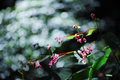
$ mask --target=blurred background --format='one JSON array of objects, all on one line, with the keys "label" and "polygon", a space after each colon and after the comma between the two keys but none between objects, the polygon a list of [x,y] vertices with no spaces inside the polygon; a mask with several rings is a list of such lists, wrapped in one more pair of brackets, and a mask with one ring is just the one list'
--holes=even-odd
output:
[{"label": "blurred background", "polygon": [[[81,26],[80,31],[82,32],[86,30],[96,26],[94,21],[91,19],[90,14],[95,12],[96,16],[96,17],[100,18],[99,27],[100,25],[100,30],[103,34],[108,32],[112,32],[113,33],[117,36],[118,40],[120,40],[120,32],[119,34],[120,26],[119,28],[120,24],[119,25],[120,19],[120,12],[119,3],[118,1],[108,0],[0,0],[0,79],[9,80],[20,80],[22,77],[20,73],[18,73],[18,69],[19,70],[24,73],[25,79],[26,80],[54,80],[57,75],[57,80],[61,80],[59,79],[65,80],[65,78],[67,78],[73,73],[80,69],[87,67],[87,65],[77,64],[70,66],[71,63],[77,63],[77,59],[72,56],[65,57],[65,60],[64,58],[59,61],[53,68],[56,71],[54,72],[48,67],[49,60],[44,61],[40,64],[42,64],[43,68],[39,69],[35,69],[35,68],[27,64],[26,66],[21,69],[21,65],[19,61],[23,61],[24,62],[42,55],[46,55],[48,53],[47,48],[47,44],[49,44],[53,47],[56,47],[55,53],[60,53],[79,49],[81,45],[76,42],[76,40],[71,40],[63,39],[64,44],[63,42],[62,46],[55,41],[55,37],[60,37],[68,35],[74,34],[78,31],[76,30],[71,27],[75,24]],[[92,53],[100,53],[96,56],[93,57],[96,58],[104,54],[104,52],[100,52],[106,45],[97,31],[96,31],[91,35],[93,36],[86,37],[88,43],[84,45],[87,46],[94,41],[96,41],[94,45],[93,43],[92,49],[95,51]],[[108,73],[114,73],[112,79],[114,79],[119,78],[118,74],[119,70],[117,72],[113,71],[115,66],[115,62],[109,67],[113,67],[110,69],[108,69]],[[119,49],[120,45],[117,45],[115,51],[119,53]],[[34,46],[37,42],[39,44],[37,49],[35,46]],[[105,73],[102,69],[100,73]],[[104,79],[106,79],[105,76]]]}]

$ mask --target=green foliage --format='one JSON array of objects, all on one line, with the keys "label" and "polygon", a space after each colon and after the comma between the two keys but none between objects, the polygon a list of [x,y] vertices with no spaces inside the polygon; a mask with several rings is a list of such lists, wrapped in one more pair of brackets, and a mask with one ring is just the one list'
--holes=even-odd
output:
[{"label": "green foliage", "polygon": [[70,69],[68,68],[58,68],[60,72],[58,74],[61,79],[62,80],[67,80],[71,74],[72,74]]},{"label": "green foliage", "polygon": [[90,36],[93,32],[94,31],[99,28],[94,27],[92,28],[91,28],[86,36]]},{"label": "green foliage", "polygon": [[99,22],[101,20],[98,18],[93,19],[97,22]]},{"label": "green foliage", "polygon": [[89,69],[83,69],[81,70],[80,70],[73,74],[72,77],[73,77],[72,80],[84,80],[88,78]]},{"label": "green foliage", "polygon": [[97,72],[104,63],[105,65],[105,63],[107,60],[110,54],[111,50],[109,47],[106,51],[104,56],[100,57],[95,61],[90,69],[89,74],[89,80],[92,80],[93,73],[94,75],[96,71]]}]

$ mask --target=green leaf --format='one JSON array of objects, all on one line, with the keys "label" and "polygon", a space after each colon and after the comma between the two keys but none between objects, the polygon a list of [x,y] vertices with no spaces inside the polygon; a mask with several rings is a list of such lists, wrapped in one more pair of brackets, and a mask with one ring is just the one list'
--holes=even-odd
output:
[{"label": "green leaf", "polygon": [[107,75],[105,76],[112,77],[112,75],[110,74],[105,74]]},{"label": "green leaf", "polygon": [[92,28],[91,28],[86,36],[90,36],[93,32],[94,31],[98,28],[94,27]]},{"label": "green leaf", "polygon": [[104,51],[110,46],[106,46],[101,50]]},{"label": "green leaf", "polygon": [[23,75],[23,73],[18,70],[19,73]]},{"label": "green leaf", "polygon": [[105,65],[105,63],[107,60],[110,54],[111,50],[109,47],[105,52],[105,55],[100,57],[93,63],[92,68],[90,68],[89,75],[89,80],[93,80],[92,79],[93,74],[97,74],[94,72],[97,72],[104,63]]},{"label": "green leaf", "polygon": [[72,36],[67,37],[67,39],[72,39],[76,36],[74,35]]},{"label": "green leaf", "polygon": [[52,53],[57,49],[55,47],[51,47],[50,49]]},{"label": "green leaf", "polygon": [[109,57],[110,53],[112,50],[109,48],[108,48],[105,53],[105,56],[108,57]]},{"label": "green leaf", "polygon": [[93,19],[97,22],[99,22],[101,20],[98,18]]},{"label": "green leaf", "polygon": [[66,67],[62,68],[58,68],[56,69],[60,72],[57,73],[61,79],[62,80],[67,80],[70,76],[72,73],[71,74],[71,69],[69,68],[64,68]]},{"label": "green leaf", "polygon": [[73,74],[72,77],[73,77],[72,80],[84,80],[88,78],[88,75],[89,69],[84,69],[80,70]]}]

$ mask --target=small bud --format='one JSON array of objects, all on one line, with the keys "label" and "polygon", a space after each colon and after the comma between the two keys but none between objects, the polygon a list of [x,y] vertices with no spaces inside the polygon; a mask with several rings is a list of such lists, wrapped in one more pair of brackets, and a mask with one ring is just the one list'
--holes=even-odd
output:
[{"label": "small bud", "polygon": [[83,39],[83,40],[85,44],[87,40],[84,38]]},{"label": "small bud", "polygon": [[96,17],[94,13],[90,13],[92,14],[90,15],[92,18],[93,19],[97,18]]},{"label": "small bud", "polygon": [[77,27],[77,24],[76,24],[72,26],[74,27],[73,28]]},{"label": "small bud", "polygon": [[82,62],[84,64],[86,64],[86,62],[84,58]]},{"label": "small bud", "polygon": [[31,65],[34,66],[34,62],[30,62]]},{"label": "small bud", "polygon": [[78,40],[81,44],[82,40],[82,39],[78,39]]},{"label": "small bud", "polygon": [[78,52],[81,56],[82,52],[79,50],[78,51]]},{"label": "small bud", "polygon": [[104,76],[104,74],[103,73],[100,73],[99,72],[98,77],[103,78]]},{"label": "small bud", "polygon": [[79,39],[77,38],[78,36],[76,33],[75,35],[75,39]]}]

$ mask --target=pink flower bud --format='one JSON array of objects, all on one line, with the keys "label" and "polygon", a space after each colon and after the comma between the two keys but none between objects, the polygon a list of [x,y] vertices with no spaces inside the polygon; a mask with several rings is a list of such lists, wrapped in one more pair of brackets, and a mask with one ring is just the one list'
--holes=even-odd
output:
[{"label": "pink flower bud", "polygon": [[39,68],[42,68],[41,64],[40,66],[39,64]]},{"label": "pink flower bud", "polygon": [[82,39],[78,39],[78,40],[81,44],[82,40]]},{"label": "pink flower bud", "polygon": [[84,51],[82,54],[83,59],[85,59],[87,55]]},{"label": "pink flower bud", "polygon": [[104,76],[104,74],[103,73],[100,73],[99,72],[98,77],[103,78]]},{"label": "pink flower bud", "polygon": [[81,56],[82,52],[79,50],[78,51],[78,52]]},{"label": "pink flower bud", "polygon": [[77,24],[76,24],[72,26],[74,27],[73,28],[77,27]]},{"label": "pink flower bud", "polygon": [[86,62],[84,58],[82,62],[84,64],[86,64]]},{"label": "pink flower bud", "polygon": [[88,50],[91,52],[93,52],[93,50],[91,49]]},{"label": "pink flower bud", "polygon": [[84,38],[83,39],[83,40],[85,44],[87,40]]},{"label": "pink flower bud", "polygon": [[77,34],[75,34],[75,39],[79,39],[77,37]]},{"label": "pink flower bud", "polygon": [[38,66],[35,66],[35,68],[38,68]]},{"label": "pink flower bud", "polygon": [[90,15],[92,18],[93,19],[97,18],[96,17],[94,13],[90,13],[92,14]]},{"label": "pink flower bud", "polygon": [[51,46],[49,46],[51,45],[47,46],[47,49],[50,50]]},{"label": "pink flower bud", "polygon": [[53,61],[54,60],[51,60],[49,64],[51,68]]},{"label": "pink flower bud", "polygon": [[30,62],[31,65],[34,66],[34,62]]}]

